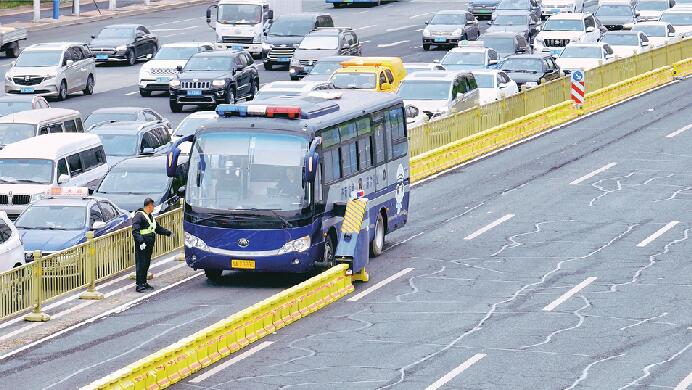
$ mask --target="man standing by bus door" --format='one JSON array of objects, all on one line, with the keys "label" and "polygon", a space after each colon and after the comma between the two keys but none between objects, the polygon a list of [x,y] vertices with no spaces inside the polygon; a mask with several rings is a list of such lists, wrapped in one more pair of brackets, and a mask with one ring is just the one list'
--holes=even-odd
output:
[{"label": "man standing by bus door", "polygon": [[154,246],[156,239],[156,235],[164,235],[170,237],[172,232],[158,225],[155,219],[152,215],[154,208],[154,201],[148,197],[144,202],[144,207],[137,210],[132,222],[132,232],[135,243],[136,288],[136,292],[141,293],[154,288],[146,282]]}]

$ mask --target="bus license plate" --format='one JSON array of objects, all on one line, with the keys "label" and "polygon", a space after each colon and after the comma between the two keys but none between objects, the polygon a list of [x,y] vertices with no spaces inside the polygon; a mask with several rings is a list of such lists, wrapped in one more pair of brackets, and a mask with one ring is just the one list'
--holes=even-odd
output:
[{"label": "bus license plate", "polygon": [[187,93],[188,96],[200,96],[202,95],[202,91],[200,90],[188,90]]},{"label": "bus license plate", "polygon": [[20,89],[21,94],[22,93],[32,93],[34,92],[34,88],[32,87],[24,87]]},{"label": "bus license plate", "polygon": [[96,57],[97,60],[106,60],[108,59],[108,55],[106,54],[97,54]]},{"label": "bus license plate", "polygon": [[255,261],[253,260],[244,260],[235,259],[231,260],[231,267],[235,269],[255,269]]},{"label": "bus license plate", "polygon": [[447,39],[445,38],[436,38],[435,37],[434,42],[441,43],[447,42]]}]

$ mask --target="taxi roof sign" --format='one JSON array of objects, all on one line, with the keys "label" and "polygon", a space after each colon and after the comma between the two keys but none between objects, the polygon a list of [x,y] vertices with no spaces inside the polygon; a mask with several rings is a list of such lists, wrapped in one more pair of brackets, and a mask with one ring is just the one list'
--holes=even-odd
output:
[{"label": "taxi roof sign", "polygon": [[89,196],[89,189],[86,187],[52,187],[46,191],[46,195],[53,197],[85,197]]}]

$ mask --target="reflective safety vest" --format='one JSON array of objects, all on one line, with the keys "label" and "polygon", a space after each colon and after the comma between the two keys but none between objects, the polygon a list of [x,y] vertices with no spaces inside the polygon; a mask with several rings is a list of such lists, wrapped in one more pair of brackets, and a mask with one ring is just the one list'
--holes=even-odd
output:
[{"label": "reflective safety vest", "polygon": [[141,229],[140,231],[140,235],[146,235],[155,234],[156,226],[157,228],[156,221],[152,216],[151,220],[145,212],[141,211],[140,212],[149,223],[149,227],[145,229]]}]

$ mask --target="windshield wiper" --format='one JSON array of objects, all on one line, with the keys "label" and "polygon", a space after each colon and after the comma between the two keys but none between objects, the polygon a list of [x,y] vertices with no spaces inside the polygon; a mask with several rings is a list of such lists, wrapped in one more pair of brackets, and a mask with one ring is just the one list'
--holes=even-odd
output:
[{"label": "windshield wiper", "polygon": [[250,208],[245,210],[254,211],[268,211],[274,216],[282,222],[284,226],[284,228],[293,228],[293,225],[284,217],[277,213],[275,209],[267,209]]},{"label": "windshield wiper", "polygon": [[29,183],[38,184],[42,184],[42,182],[32,180],[28,179],[18,179],[14,182],[17,183]]}]

